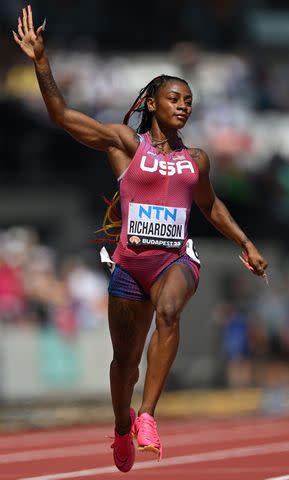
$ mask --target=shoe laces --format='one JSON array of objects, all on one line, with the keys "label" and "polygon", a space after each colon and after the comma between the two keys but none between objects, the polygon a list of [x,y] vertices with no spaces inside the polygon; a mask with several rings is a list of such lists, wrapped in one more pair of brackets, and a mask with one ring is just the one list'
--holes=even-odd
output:
[{"label": "shoe laces", "polygon": [[132,443],[132,436],[129,431],[127,434],[121,435],[120,435],[116,432],[114,437],[106,435],[105,438],[107,438],[114,441],[113,442],[111,445],[111,448],[116,448],[114,447],[118,444],[117,443],[123,440],[129,440],[126,438],[125,437],[129,436],[129,439]]},{"label": "shoe laces", "polygon": [[140,417],[140,424],[139,429],[144,436],[148,441],[153,443],[157,448],[160,448],[160,441],[159,436],[157,432],[156,426],[156,422],[152,416],[147,416],[144,418]]},{"label": "shoe laces", "polygon": [[113,440],[113,443],[111,444],[111,448],[114,448],[115,444],[115,436],[107,435],[106,434],[104,438],[111,440]]}]

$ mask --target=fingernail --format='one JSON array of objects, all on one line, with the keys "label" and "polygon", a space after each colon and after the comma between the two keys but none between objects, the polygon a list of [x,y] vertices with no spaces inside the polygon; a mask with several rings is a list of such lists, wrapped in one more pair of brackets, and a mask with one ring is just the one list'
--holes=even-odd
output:
[{"label": "fingernail", "polygon": [[42,29],[44,32],[46,25],[46,18],[45,18],[42,25]]}]

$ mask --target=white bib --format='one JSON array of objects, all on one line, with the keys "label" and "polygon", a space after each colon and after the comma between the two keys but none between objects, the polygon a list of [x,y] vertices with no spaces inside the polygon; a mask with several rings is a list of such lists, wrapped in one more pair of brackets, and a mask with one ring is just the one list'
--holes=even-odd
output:
[{"label": "white bib", "polygon": [[186,213],[186,208],[134,203],[129,203],[128,222],[127,236],[129,245],[134,246],[158,246],[168,248],[180,248],[185,237]]}]

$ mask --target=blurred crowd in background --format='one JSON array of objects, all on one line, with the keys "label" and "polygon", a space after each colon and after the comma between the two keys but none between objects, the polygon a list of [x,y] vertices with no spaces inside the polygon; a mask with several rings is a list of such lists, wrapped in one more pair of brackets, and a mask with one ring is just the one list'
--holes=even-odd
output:
[{"label": "blurred crowd in background", "polygon": [[212,311],[212,319],[216,329],[218,350],[223,359],[223,366],[226,373],[224,379],[226,385],[232,387],[243,387],[255,385],[264,385],[273,387],[277,385],[287,386],[289,382],[289,271],[288,266],[279,272],[270,270],[269,289],[260,284],[258,289],[252,289],[250,282],[250,277],[244,277],[239,274],[228,273],[224,275],[221,288],[223,295]]},{"label": "blurred crowd in background", "polygon": [[[215,188],[241,226],[255,239],[274,242],[280,250],[284,269],[277,274],[270,288],[253,290],[234,275],[224,276],[223,296],[215,306],[210,321],[218,329],[217,350],[223,359],[227,386],[242,386],[268,384],[275,380],[284,384],[289,381],[289,288],[288,257],[289,235],[289,65],[288,57],[289,37],[289,10],[287,1],[180,0],[176,3],[149,0],[142,6],[128,0],[120,3],[112,0],[94,2],[86,0],[79,3],[56,0],[35,5],[34,16],[37,25],[47,16],[46,44],[56,81],[68,104],[103,122],[120,122],[141,88],[157,75],[164,73],[185,78],[192,87],[194,100],[192,117],[182,134],[185,144],[205,148],[211,156],[211,176]],[[11,28],[15,30],[22,3],[16,0],[0,5],[1,42],[0,47],[0,185],[3,192],[13,187],[19,195],[19,223],[27,221],[21,214],[21,196],[24,187],[26,196],[36,188],[52,188],[63,192],[72,187],[85,199],[86,211],[93,217],[102,218],[105,205],[95,197],[115,191],[115,183],[102,153],[90,150],[70,139],[66,133],[57,129],[49,120],[36,81],[33,66],[13,42]],[[40,237],[37,227],[22,228],[0,220],[0,317],[2,324],[53,326],[62,334],[71,335],[80,329],[95,328],[106,319],[107,278],[87,264],[76,252],[60,255],[48,225]],[[214,237],[219,234],[193,208],[189,231],[192,236]]]},{"label": "blurred crowd in background", "polygon": [[58,331],[60,335],[69,336],[76,335],[80,330],[95,329],[103,322],[107,320],[107,280],[104,275],[88,267],[80,257],[74,256],[59,259],[55,250],[40,242],[36,231],[21,227],[14,227],[5,231],[0,232],[0,322],[5,327],[20,327],[53,328]]}]

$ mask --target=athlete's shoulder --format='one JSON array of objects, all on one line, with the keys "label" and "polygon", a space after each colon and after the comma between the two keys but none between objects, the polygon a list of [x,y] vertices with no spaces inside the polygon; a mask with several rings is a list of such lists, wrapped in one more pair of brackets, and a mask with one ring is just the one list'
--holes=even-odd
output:
[{"label": "athlete's shoulder", "polygon": [[209,158],[207,154],[203,149],[199,148],[191,147],[193,148],[188,148],[188,150],[191,156],[197,165],[201,173],[208,173],[210,169],[210,162]]}]

